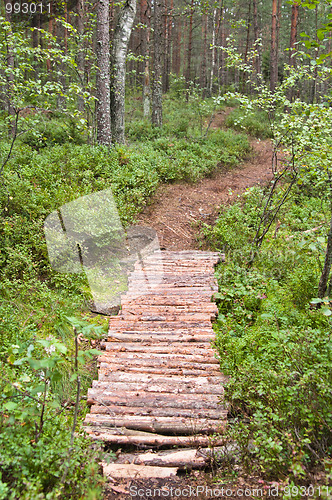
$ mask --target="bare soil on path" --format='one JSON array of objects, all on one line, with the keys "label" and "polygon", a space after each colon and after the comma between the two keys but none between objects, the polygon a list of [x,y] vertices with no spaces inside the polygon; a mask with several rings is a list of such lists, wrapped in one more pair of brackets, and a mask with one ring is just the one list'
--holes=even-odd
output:
[{"label": "bare soil on path", "polygon": [[[212,176],[201,180],[196,185],[183,182],[160,186],[149,204],[137,218],[137,224],[154,228],[157,232],[161,248],[169,250],[178,250],[199,249],[199,243],[198,239],[199,229],[202,223],[213,224],[217,218],[222,206],[227,205],[236,199],[237,195],[243,193],[246,189],[259,184],[266,184],[272,177],[271,163],[272,153],[272,145],[270,140],[250,139],[252,151],[245,160],[237,167],[231,169],[218,165]],[[217,128],[221,127],[227,111],[217,113],[210,128]]]}]

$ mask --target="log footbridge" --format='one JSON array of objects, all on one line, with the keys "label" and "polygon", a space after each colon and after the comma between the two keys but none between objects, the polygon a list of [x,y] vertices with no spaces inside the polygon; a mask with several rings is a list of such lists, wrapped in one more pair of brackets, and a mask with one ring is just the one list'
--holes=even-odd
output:
[{"label": "log footbridge", "polygon": [[[183,464],[192,467],[205,465],[209,446],[218,444],[218,437],[222,432],[228,414],[222,402],[224,378],[219,369],[219,364],[211,345],[214,335],[211,322],[217,316],[217,306],[212,301],[213,294],[218,290],[213,267],[224,258],[217,252],[191,251],[160,251],[146,257],[143,263],[138,261],[129,278],[128,291],[121,298],[121,310],[119,314],[110,318],[108,338],[102,345],[103,351],[98,358],[99,364],[98,380],[93,381],[92,387],[88,392],[88,402],[91,407],[84,424],[86,430],[92,437],[114,445],[131,445],[145,449],[166,447],[189,448],[171,452],[153,453],[140,453],[131,467],[122,463],[129,457],[121,456],[118,462],[105,467],[112,468],[107,472],[116,477],[143,477],[138,469],[143,467],[149,477],[166,473],[154,465],[166,465],[170,474]],[[152,273],[154,280],[147,288],[144,278],[146,272]]]}]

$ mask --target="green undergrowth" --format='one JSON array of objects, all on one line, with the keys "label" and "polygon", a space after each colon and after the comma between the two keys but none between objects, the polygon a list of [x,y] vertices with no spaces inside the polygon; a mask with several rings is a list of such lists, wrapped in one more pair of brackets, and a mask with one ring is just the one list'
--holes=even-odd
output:
[{"label": "green undergrowth", "polygon": [[[85,195],[111,188],[122,223],[126,226],[134,222],[136,214],[146,205],[160,183],[182,181],[193,182],[212,173],[220,165],[231,167],[243,159],[250,149],[247,137],[227,131],[211,131],[205,137],[201,129],[212,106],[208,103],[200,104],[199,114],[193,103],[185,104],[182,98],[175,104],[166,99],[164,127],[160,130],[152,127],[136,110],[137,104],[133,103],[134,112],[127,117],[127,144],[108,148],[87,144],[88,132],[82,123],[64,119],[53,114],[44,116],[36,129],[20,136],[0,179],[0,366],[0,443],[2,450],[0,458],[0,498],[49,499],[66,497],[75,498],[98,498],[102,481],[97,463],[101,453],[81,436],[81,423],[87,411],[85,400],[87,389],[97,375],[89,340],[101,338],[106,335],[107,321],[87,314],[90,291],[85,273],[61,273],[50,266],[44,234],[44,222],[47,216],[65,204]],[[78,377],[81,402],[76,410],[78,422],[75,439],[71,442],[74,409],[78,390]],[[10,148],[9,142],[3,139],[0,143],[0,155],[4,160]],[[75,352],[74,327],[80,335],[77,356]]]},{"label": "green undergrowth", "polygon": [[[250,474],[256,473],[266,478],[298,484],[314,481],[314,472],[330,470],[332,413],[331,336],[332,329],[331,312],[328,306],[318,309],[310,301],[317,296],[317,288],[324,259],[329,213],[328,203],[298,187],[281,209],[254,260],[251,242],[254,238],[263,200],[263,188],[250,188],[231,206],[223,210],[214,227],[204,229],[211,248],[226,252],[226,262],[219,265],[217,272],[219,290],[216,296],[219,312],[216,328],[216,344],[220,359],[221,370],[229,377],[224,398],[228,402],[232,422],[227,430],[229,438],[237,441],[242,464]],[[327,471],[326,482],[330,478]]]},{"label": "green undergrowth", "polygon": [[267,113],[263,111],[253,111],[250,113],[245,113],[240,107],[236,107],[225,119],[225,126],[232,129],[239,131],[243,133],[247,133],[251,136],[263,139],[273,138],[273,132],[271,127],[271,123]]}]

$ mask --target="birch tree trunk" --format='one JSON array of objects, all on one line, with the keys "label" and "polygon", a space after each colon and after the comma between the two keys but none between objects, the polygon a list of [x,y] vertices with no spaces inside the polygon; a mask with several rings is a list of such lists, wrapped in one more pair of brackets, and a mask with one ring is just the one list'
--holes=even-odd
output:
[{"label": "birch tree trunk", "polygon": [[125,139],[124,133],[125,131],[125,88],[126,66],[126,58],[130,36],[136,12],[136,0],[126,0],[120,11],[114,33],[112,48],[112,75],[111,90],[110,94],[111,98],[111,121],[112,137],[114,142],[124,143]]},{"label": "birch tree trunk", "polygon": [[154,50],[153,73],[152,103],[152,124],[158,127],[162,127],[162,56],[161,52],[163,37],[162,11],[163,5],[163,0],[155,0],[154,5],[154,37],[153,44]]},{"label": "birch tree trunk", "polygon": [[97,140],[99,144],[108,146],[112,144],[111,135],[110,108],[110,51],[109,46],[110,42],[109,31],[109,4],[108,0],[99,0],[97,8],[97,19],[96,42],[97,63],[96,84],[96,96],[97,100],[96,105],[97,133]]}]

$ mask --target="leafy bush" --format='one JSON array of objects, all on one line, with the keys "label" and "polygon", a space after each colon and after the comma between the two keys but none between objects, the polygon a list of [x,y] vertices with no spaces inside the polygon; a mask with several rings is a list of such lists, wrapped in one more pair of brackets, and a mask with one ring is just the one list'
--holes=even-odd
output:
[{"label": "leafy bush", "polygon": [[267,113],[262,111],[261,112],[257,111],[245,114],[242,108],[236,108],[228,115],[225,121],[225,125],[230,128],[243,132],[247,132],[249,135],[263,139],[272,138],[273,136],[271,125],[269,121]]},{"label": "leafy bush", "polygon": [[325,203],[320,199],[297,192],[287,201],[278,214],[279,220],[273,225],[253,263],[250,259],[253,250],[251,244],[255,234],[263,190],[255,188],[250,190],[235,204],[224,210],[213,229],[205,231],[212,245],[227,252],[226,263],[218,267],[219,291],[216,295],[219,311],[216,329],[216,341],[222,371],[230,377],[224,394],[234,421],[229,427],[227,435],[238,443],[242,462],[251,474],[257,472],[271,478],[289,477],[294,480],[304,479],[316,468],[324,465],[332,451],[331,433],[332,381],[330,368],[332,327],[329,307],[317,309],[311,305],[311,299],[316,296],[321,264],[324,256],[324,229],[320,227],[321,220],[326,220]]}]

